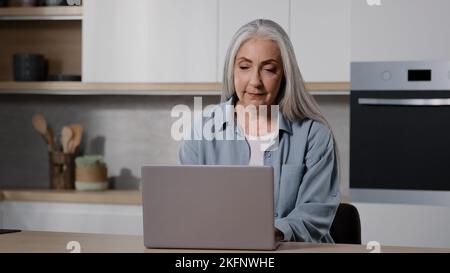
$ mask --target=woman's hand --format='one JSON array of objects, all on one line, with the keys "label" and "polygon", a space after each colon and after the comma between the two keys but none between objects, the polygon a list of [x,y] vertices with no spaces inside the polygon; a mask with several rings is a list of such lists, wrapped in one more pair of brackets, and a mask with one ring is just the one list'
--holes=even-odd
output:
[{"label": "woman's hand", "polygon": [[275,228],[275,239],[276,241],[280,241],[284,240],[284,235],[279,229]]}]

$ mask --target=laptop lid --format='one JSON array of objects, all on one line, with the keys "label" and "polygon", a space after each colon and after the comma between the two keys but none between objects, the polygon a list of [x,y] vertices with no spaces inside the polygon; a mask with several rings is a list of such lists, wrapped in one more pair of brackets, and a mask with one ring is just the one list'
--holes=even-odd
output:
[{"label": "laptop lid", "polygon": [[143,222],[144,226],[144,245],[149,248],[192,248],[215,249],[251,249],[270,250],[276,247],[274,235],[274,199],[273,168],[269,166],[212,166],[198,165],[194,166],[182,165],[155,165],[142,167]]}]

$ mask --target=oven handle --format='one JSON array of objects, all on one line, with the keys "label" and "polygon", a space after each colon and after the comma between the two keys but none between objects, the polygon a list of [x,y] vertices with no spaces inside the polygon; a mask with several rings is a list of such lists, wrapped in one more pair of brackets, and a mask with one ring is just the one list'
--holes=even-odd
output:
[{"label": "oven handle", "polygon": [[423,99],[425,98],[417,99],[418,98],[410,99],[404,99],[372,98],[358,98],[358,104],[363,105],[382,105],[405,106],[450,106],[450,98],[429,98]]}]

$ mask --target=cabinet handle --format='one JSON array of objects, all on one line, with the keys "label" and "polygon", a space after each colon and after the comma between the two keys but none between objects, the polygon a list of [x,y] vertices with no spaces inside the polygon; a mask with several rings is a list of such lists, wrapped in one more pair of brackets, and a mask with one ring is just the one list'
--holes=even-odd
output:
[{"label": "cabinet handle", "polygon": [[363,105],[383,105],[406,106],[450,106],[450,98],[424,98],[416,99],[418,98],[410,99],[397,99],[377,98],[358,98],[358,104]]}]

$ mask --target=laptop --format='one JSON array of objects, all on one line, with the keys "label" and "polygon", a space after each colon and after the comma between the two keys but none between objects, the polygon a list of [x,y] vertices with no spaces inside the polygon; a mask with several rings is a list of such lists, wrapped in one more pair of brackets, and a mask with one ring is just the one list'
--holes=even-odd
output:
[{"label": "laptop", "polygon": [[178,165],[153,165],[142,167],[142,188],[144,245],[148,248],[185,248],[218,249],[271,250],[278,248],[274,235],[274,193],[273,170],[272,166],[260,166]]}]

